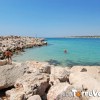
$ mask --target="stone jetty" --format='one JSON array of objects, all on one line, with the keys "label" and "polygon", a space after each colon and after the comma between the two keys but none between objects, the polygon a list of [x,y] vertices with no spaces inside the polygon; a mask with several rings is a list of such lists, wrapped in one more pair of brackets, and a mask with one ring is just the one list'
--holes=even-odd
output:
[{"label": "stone jetty", "polygon": [[2,59],[2,61],[0,61],[0,65],[3,65],[7,63],[4,61],[3,62],[4,57],[3,56],[3,52],[7,50],[8,49],[10,49],[13,53],[17,53],[19,51],[24,51],[24,49],[29,48],[40,46],[47,45],[47,41],[46,43],[45,39],[41,38],[25,37],[17,36],[0,36],[0,59]]},{"label": "stone jetty", "polygon": [[47,44],[47,42],[45,42],[43,38],[38,38],[28,37],[14,36],[7,36],[3,37],[5,36],[0,36],[0,52],[3,51],[7,50],[8,49],[14,50],[15,49],[18,47],[23,48],[27,48],[35,46],[41,46]]},{"label": "stone jetty", "polygon": [[[1,100],[100,100],[100,66],[81,66],[65,67],[50,65],[50,64],[46,62],[28,61],[26,62],[21,63],[15,62],[17,63],[13,62],[12,65],[8,65],[0,66],[0,91],[3,91],[3,89],[14,86],[13,87],[12,89],[7,89],[5,92],[5,96],[1,96]],[[85,94],[86,92],[86,96]]]}]

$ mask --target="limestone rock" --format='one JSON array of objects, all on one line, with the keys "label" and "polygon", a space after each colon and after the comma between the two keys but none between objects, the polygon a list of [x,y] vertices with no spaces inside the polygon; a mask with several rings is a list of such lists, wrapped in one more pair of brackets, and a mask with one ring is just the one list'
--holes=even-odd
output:
[{"label": "limestone rock", "polygon": [[74,97],[72,93],[73,92],[71,92],[74,87],[70,85],[67,83],[59,83],[59,84],[52,86],[49,91],[47,95],[47,100],[80,100],[80,98],[78,97]]},{"label": "limestone rock", "polygon": [[17,92],[13,92],[10,97],[9,99],[12,100],[23,100],[24,99],[24,95],[23,92],[19,91]]},{"label": "limestone rock", "polygon": [[33,73],[29,74],[26,74],[21,77],[16,81],[15,86],[16,90],[18,88],[23,88],[24,94],[25,92],[25,97],[28,98],[33,95],[36,95],[37,94],[41,96],[44,96],[46,91],[49,87],[49,76],[47,74],[41,73],[39,74]]},{"label": "limestone rock", "polygon": [[51,75],[55,77],[55,79],[59,79],[61,83],[62,82],[66,82],[67,81],[68,83],[69,79],[68,78],[70,74],[69,68],[68,71],[66,68],[53,66],[51,68]]},{"label": "limestone rock", "polygon": [[100,81],[99,81],[90,75],[91,74],[86,73],[76,72],[77,73],[72,73],[69,77],[70,84],[75,85],[79,86],[77,87],[82,87],[83,84],[84,88],[86,88],[90,90],[96,89],[97,91],[99,89],[100,91],[100,86],[99,85]]},{"label": "limestone rock", "polygon": [[0,66],[0,89],[9,88],[7,87],[13,86],[16,80],[24,74],[24,66],[21,65],[21,63],[13,63],[12,65],[8,65]]},{"label": "limestone rock", "polygon": [[34,95],[29,98],[27,99],[30,100],[42,100],[40,96],[38,95]]},{"label": "limestone rock", "polygon": [[51,72],[51,67],[47,62],[43,62],[31,61],[27,61],[25,64],[29,67],[28,72],[35,73],[33,72],[46,73],[50,74]]},{"label": "limestone rock", "polygon": [[[91,67],[82,66],[80,67],[74,67],[71,69],[71,73],[69,77],[70,84],[71,84],[75,87],[79,88],[83,91],[84,90],[88,92],[89,92],[93,90],[97,90],[95,91],[100,92],[100,84],[99,86],[100,82],[100,72],[99,74],[100,68],[95,66]],[[95,97],[91,96],[93,97],[88,97],[89,100],[99,100],[99,97]],[[88,71],[82,72],[80,71],[84,68],[88,69],[86,70]]]},{"label": "limestone rock", "polygon": [[[100,76],[99,78],[100,74],[100,67],[98,66],[75,66],[70,69],[71,73],[78,72],[86,73],[87,72],[89,74],[91,74],[89,75],[97,79],[98,80],[100,80]],[[82,72],[82,69],[86,69],[87,71]]]},{"label": "limestone rock", "polygon": [[0,66],[6,65],[7,63],[7,61],[5,60],[0,60]]},{"label": "limestone rock", "polygon": [[39,68],[40,72],[45,73],[51,74],[49,73],[51,73],[51,69],[50,65],[47,65],[43,66],[40,70]]}]

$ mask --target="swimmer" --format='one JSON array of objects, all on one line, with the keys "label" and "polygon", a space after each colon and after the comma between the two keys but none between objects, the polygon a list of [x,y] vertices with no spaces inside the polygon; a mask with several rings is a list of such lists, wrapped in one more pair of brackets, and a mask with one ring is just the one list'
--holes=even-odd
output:
[{"label": "swimmer", "polygon": [[65,48],[64,53],[67,53],[67,50]]}]

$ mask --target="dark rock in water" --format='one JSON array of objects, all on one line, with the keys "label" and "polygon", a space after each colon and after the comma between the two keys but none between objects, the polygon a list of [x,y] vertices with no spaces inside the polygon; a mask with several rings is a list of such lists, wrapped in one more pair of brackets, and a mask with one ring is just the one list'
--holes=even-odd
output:
[{"label": "dark rock in water", "polygon": [[84,68],[80,71],[83,72],[87,72],[87,70],[88,69]]}]

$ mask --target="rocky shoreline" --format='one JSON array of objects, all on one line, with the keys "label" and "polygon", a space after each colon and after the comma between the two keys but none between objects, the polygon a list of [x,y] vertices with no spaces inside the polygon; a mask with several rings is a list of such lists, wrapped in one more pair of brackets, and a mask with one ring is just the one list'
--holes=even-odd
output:
[{"label": "rocky shoreline", "polygon": [[5,65],[6,63],[5,59],[4,61],[4,57],[3,53],[8,49],[12,51],[14,55],[15,54],[18,54],[20,52],[24,52],[24,49],[35,47],[40,46],[47,45],[47,41],[46,43],[45,39],[41,38],[25,37],[17,36],[0,36],[0,65]]},{"label": "rocky shoreline", "polygon": [[[52,65],[48,62],[26,61],[28,62],[18,63],[20,62],[12,62],[12,65],[7,64],[6,61],[7,60],[0,60],[0,93],[4,93],[2,94],[4,95],[0,94],[0,100],[100,100],[100,66],[78,66],[68,67],[56,66]],[[1,35],[0,40],[0,59],[3,59],[2,54],[5,50],[10,49],[13,53],[14,54],[18,53],[19,51],[23,53],[24,49],[29,48],[40,46],[47,45],[47,42],[43,41],[45,40],[40,38],[24,37],[12,36],[2,37]],[[90,92],[94,90],[94,94],[91,93],[93,92]],[[87,95],[84,94],[87,93]],[[74,93],[73,91],[74,89]]]},{"label": "rocky shoreline", "polygon": [[[3,100],[100,100],[100,97],[96,96],[97,97],[92,96],[88,96],[80,95],[79,93],[82,92],[89,92],[93,90],[100,92],[100,67],[98,66],[81,66],[65,67],[50,65],[50,64],[46,62],[28,61],[23,63],[13,62],[13,64],[12,65],[8,65],[0,66],[0,91],[1,91],[6,88],[10,87],[14,86],[13,87],[11,90],[7,90],[5,93],[5,97],[3,97]],[[78,93],[78,94],[74,96],[71,94],[69,93],[71,93],[73,89],[80,92],[75,92]]]}]

